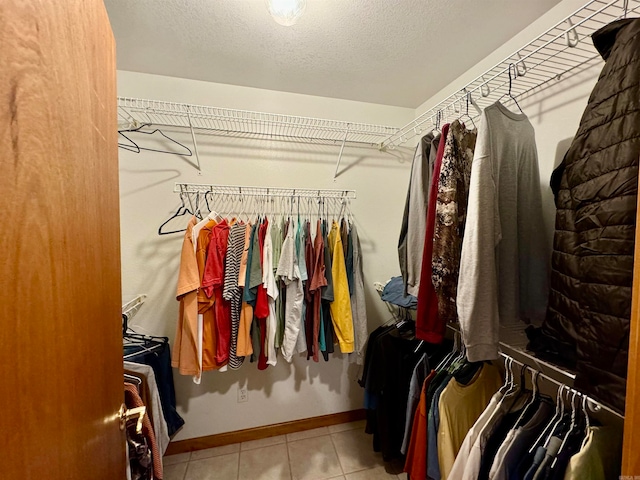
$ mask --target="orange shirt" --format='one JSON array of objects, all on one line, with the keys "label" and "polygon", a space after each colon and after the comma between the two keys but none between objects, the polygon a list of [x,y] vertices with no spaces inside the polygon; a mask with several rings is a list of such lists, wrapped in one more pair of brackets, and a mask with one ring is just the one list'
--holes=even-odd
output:
[{"label": "orange shirt", "polygon": [[200,284],[200,278],[192,238],[192,230],[197,221],[193,216],[188,225],[183,242],[177,286],[176,297],[179,302],[179,314],[174,345],[172,351],[172,366],[179,369],[180,373],[184,375],[200,375],[198,352],[198,311],[197,294]]},{"label": "orange shirt", "polygon": [[416,409],[412,427],[410,441],[405,461],[404,472],[408,473],[410,480],[424,480],[427,476],[427,418],[426,391],[436,372],[432,371],[424,381],[420,397],[419,403]]},{"label": "orange shirt", "polygon": [[212,229],[218,224],[215,221],[211,220],[201,229],[198,235],[196,249],[196,258],[199,275],[199,287],[197,297],[198,309],[198,313],[202,315],[202,371],[216,370],[223,366],[226,362],[218,364],[215,359],[217,345],[215,325],[215,315],[213,307],[215,300],[215,294],[210,298],[206,295],[202,287],[202,280],[204,275],[206,263],[206,257],[210,241]]}]

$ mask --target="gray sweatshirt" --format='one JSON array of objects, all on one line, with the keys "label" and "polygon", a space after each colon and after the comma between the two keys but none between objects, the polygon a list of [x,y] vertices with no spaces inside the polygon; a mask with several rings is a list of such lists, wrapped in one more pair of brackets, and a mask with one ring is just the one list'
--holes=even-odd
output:
[{"label": "gray sweatshirt", "polygon": [[542,214],[540,180],[534,130],[526,115],[513,113],[498,102],[486,108],[481,117],[471,173],[467,219],[461,254],[461,265],[458,282],[457,310],[468,359],[473,362],[498,358],[499,329],[501,325],[509,327],[522,321],[527,322],[542,320],[546,309],[549,260],[546,253],[546,237]]},{"label": "gray sweatshirt", "polygon": [[418,295],[424,245],[426,228],[426,215],[435,154],[431,156],[432,142],[434,138],[432,133],[428,133],[420,141],[416,149],[412,165],[410,183],[406,203],[404,224],[406,224],[405,236],[400,238],[399,250],[401,269],[405,283],[406,293],[414,296]]}]

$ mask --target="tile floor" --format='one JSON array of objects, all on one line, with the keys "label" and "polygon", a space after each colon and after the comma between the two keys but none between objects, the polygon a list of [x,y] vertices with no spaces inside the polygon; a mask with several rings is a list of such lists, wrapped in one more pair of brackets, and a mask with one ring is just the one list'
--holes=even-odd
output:
[{"label": "tile floor", "polygon": [[401,473],[402,466],[395,464],[385,464],[380,453],[373,452],[371,436],[364,433],[364,421],[331,426],[258,440],[165,457],[164,462],[164,480],[322,480],[326,479],[345,480],[362,480],[405,479],[406,475]]}]

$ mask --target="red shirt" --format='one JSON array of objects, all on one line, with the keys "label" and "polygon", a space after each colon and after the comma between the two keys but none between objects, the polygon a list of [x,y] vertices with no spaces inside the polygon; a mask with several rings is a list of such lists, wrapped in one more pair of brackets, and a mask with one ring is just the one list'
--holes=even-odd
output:
[{"label": "red shirt", "polygon": [[231,303],[224,299],[222,293],[224,285],[224,268],[230,227],[225,219],[213,228],[211,233],[202,285],[203,290],[208,297],[214,296],[214,326],[216,337],[215,361],[219,366],[228,360],[231,334]]},{"label": "red shirt", "polygon": [[418,295],[418,302],[416,318],[416,337],[431,343],[441,343],[447,326],[440,318],[438,312],[438,301],[435,289],[432,282],[432,264],[433,242],[435,226],[436,205],[438,185],[447,134],[449,129],[449,124],[445,124],[442,128],[442,133],[437,152],[430,189],[429,200],[427,211],[426,231]]}]

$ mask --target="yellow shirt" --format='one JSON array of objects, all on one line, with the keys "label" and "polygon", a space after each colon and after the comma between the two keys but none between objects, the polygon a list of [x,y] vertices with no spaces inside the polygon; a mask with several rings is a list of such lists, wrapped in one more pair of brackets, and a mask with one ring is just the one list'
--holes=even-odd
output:
[{"label": "yellow shirt", "polygon": [[495,366],[488,364],[484,364],[473,380],[467,385],[463,385],[452,379],[441,393],[438,404],[440,421],[438,431],[438,440],[437,445],[439,465],[442,479],[447,479],[452,469],[455,459],[468,432],[488,405],[493,395],[498,391],[502,384],[501,375]]},{"label": "yellow shirt", "polygon": [[565,473],[564,480],[604,480],[620,478],[620,467],[622,459],[622,439],[623,433],[619,428],[608,427],[590,427],[586,438],[580,451],[571,457]]},{"label": "yellow shirt", "polygon": [[334,221],[329,234],[328,239],[332,260],[332,273],[334,293],[334,300],[330,305],[330,309],[332,321],[338,342],[342,353],[352,353],[354,350],[354,332],[349,289],[344,258],[344,252],[338,223]]}]

